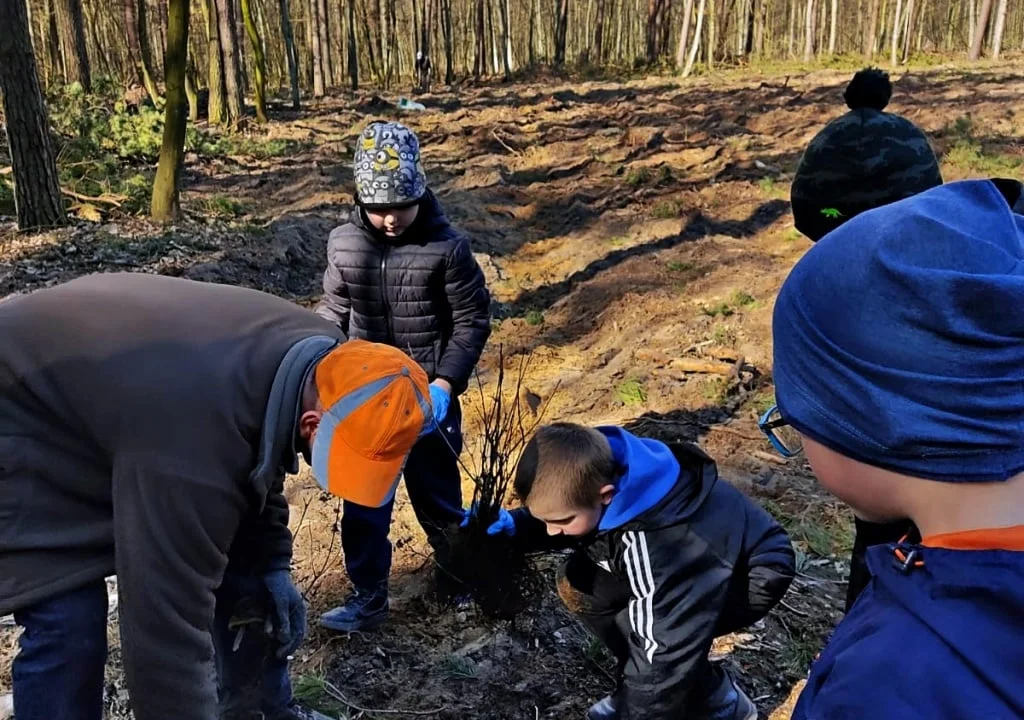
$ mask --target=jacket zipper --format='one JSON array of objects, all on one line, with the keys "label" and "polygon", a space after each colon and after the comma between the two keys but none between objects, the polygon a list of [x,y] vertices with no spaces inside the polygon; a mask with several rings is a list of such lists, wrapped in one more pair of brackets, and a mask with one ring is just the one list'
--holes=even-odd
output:
[{"label": "jacket zipper", "polygon": [[394,331],[392,323],[392,318],[391,309],[387,294],[387,285],[386,281],[387,265],[387,260],[390,248],[385,246],[381,257],[380,268],[380,285],[381,299],[385,314],[385,320],[387,328],[387,332],[390,345],[395,346],[396,344]]}]

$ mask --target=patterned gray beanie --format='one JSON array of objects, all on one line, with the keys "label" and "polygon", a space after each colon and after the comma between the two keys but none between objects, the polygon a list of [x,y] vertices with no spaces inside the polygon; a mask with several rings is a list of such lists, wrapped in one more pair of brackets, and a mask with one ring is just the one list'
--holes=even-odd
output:
[{"label": "patterned gray beanie", "polygon": [[358,200],[365,207],[385,208],[413,204],[425,194],[427,186],[426,176],[421,161],[419,142],[414,132],[403,125],[395,122],[373,122],[360,135],[355,153],[353,168]]}]

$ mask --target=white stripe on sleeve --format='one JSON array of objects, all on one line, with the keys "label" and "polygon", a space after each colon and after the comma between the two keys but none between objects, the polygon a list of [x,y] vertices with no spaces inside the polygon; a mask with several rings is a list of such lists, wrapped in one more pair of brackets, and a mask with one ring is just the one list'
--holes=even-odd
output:
[{"label": "white stripe on sleeve", "polygon": [[624,556],[627,573],[634,597],[630,599],[628,610],[631,626],[636,635],[643,640],[645,655],[649,663],[653,661],[653,655],[659,646],[654,637],[653,626],[653,598],[655,589],[645,532],[624,532],[623,539],[626,549]]}]

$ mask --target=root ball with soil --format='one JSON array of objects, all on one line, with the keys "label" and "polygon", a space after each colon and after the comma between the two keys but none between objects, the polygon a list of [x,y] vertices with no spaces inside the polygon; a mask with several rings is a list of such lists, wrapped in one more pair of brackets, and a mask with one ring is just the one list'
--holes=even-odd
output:
[{"label": "root ball with soil", "polygon": [[535,395],[525,388],[524,379],[529,363],[528,355],[520,358],[513,388],[507,388],[504,354],[499,346],[496,384],[488,394],[478,373],[476,377],[476,396],[469,403],[478,404],[480,442],[463,468],[474,482],[472,506],[474,510],[465,526],[451,527],[447,533],[447,547],[437,558],[437,575],[439,595],[445,601],[468,593],[485,616],[509,620],[524,609],[528,600],[541,583],[532,562],[514,536],[503,534],[488,535],[488,528],[497,520],[509,492],[520,455],[531,435],[542,420],[546,402],[538,403]]}]

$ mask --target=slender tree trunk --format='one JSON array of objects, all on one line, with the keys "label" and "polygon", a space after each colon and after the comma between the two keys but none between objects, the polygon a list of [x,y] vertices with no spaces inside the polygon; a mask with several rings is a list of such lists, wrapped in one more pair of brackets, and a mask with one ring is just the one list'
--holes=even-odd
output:
[{"label": "slender tree trunk", "polygon": [[355,0],[348,0],[348,37],[347,42],[348,58],[348,71],[350,79],[352,92],[357,92],[359,83],[358,64],[358,55],[357,38],[355,30],[356,17],[355,14]]},{"label": "slender tree trunk", "polygon": [[814,38],[814,31],[815,27],[814,20],[814,0],[807,0],[805,14],[805,42],[803,56],[804,62],[808,62],[813,58]]},{"label": "slender tree trunk", "polygon": [[890,64],[895,67],[897,63],[897,50],[900,26],[902,17],[902,0],[896,0],[896,4],[892,27],[892,33],[890,39]]},{"label": "slender tree trunk", "polygon": [[977,5],[976,0],[970,0],[966,7],[968,15],[968,26],[969,30],[968,35],[968,49],[973,48],[976,36],[977,14]]},{"label": "slender tree trunk", "polygon": [[137,73],[153,103],[158,107],[162,104],[153,76],[152,54],[150,46],[145,4],[144,0],[124,0],[123,9],[126,36],[130,55],[136,63]]},{"label": "slender tree trunk", "polygon": [[828,52],[830,56],[835,55],[836,51],[837,35],[837,20],[839,5],[838,0],[832,0],[831,5],[831,13],[829,31],[829,37]]},{"label": "slender tree trunk", "polygon": [[445,73],[445,81],[446,85],[452,85],[454,81],[454,40],[453,35],[454,31],[452,18],[451,5],[451,0],[441,0],[442,14],[442,26],[444,38],[446,66]]},{"label": "slender tree trunk", "polygon": [[536,18],[538,11],[537,4],[537,0],[531,0],[528,28],[528,40],[527,44],[528,52],[528,65],[531,69],[535,67],[537,55],[536,52]]},{"label": "slender tree trunk", "polygon": [[213,0],[216,2],[219,34],[225,89],[227,115],[225,119],[227,123],[232,124],[236,123],[244,116],[244,105],[239,57],[239,50],[235,34],[235,19],[232,0]]},{"label": "slender tree trunk", "polygon": [[208,122],[213,125],[218,125],[225,122],[226,91],[223,64],[223,57],[220,40],[217,0],[201,0],[200,6],[204,15],[204,21],[207,30],[208,80],[209,93],[208,104]]},{"label": "slender tree trunk", "polygon": [[173,219],[178,213],[179,184],[184,155],[184,146],[187,122],[186,117],[187,104],[185,88],[190,0],[170,0],[168,15],[167,50],[164,61],[167,95],[163,138],[156,176],[154,182],[151,209],[153,219],[164,221]]},{"label": "slender tree trunk", "polygon": [[8,144],[13,166],[14,196],[18,227],[24,230],[66,224],[66,219],[50,135],[46,108],[38,76],[37,66],[29,31],[26,4],[19,0],[5,1],[0,4],[0,83]]},{"label": "slender tree trunk", "polygon": [[982,0],[981,8],[979,12],[973,40],[968,55],[968,60],[975,61],[980,58],[991,13],[993,4],[992,0]]},{"label": "slender tree trunk", "polygon": [[700,0],[698,6],[696,22],[694,32],[693,41],[689,49],[689,56],[682,74],[685,77],[689,76],[692,70],[696,60],[700,45],[706,5],[707,0]]},{"label": "slender tree trunk", "polygon": [[996,13],[996,17],[994,31],[992,41],[992,57],[997,60],[1001,53],[1003,40],[1007,18],[1008,4],[1007,0],[999,0],[999,4]]},{"label": "slender tree trunk", "polygon": [[679,35],[676,54],[676,67],[680,70],[684,69],[686,62],[686,54],[691,17],[693,9],[693,0],[685,0],[681,18],[682,22]]},{"label": "slender tree trunk", "polygon": [[[81,0],[57,0],[59,33],[66,65],[66,78],[69,83],[78,82],[86,92],[91,92],[91,77],[90,66],[84,27]],[[19,0],[6,0],[11,3]]]},{"label": "slender tree trunk", "polygon": [[255,105],[258,123],[267,123],[265,92],[266,94],[266,63],[262,43],[253,15],[251,5],[252,0],[241,0],[241,9],[243,21],[253,54],[254,84]]},{"label": "slender tree trunk", "polygon": [[566,54],[566,41],[568,25],[568,13],[570,0],[556,0],[556,21],[554,41],[555,46],[554,51],[554,65],[559,66],[564,65]]},{"label": "slender tree trunk", "polygon": [[513,51],[511,20],[511,15],[510,0],[498,0],[499,4],[502,9],[502,18],[504,46],[504,61],[506,78],[510,78],[515,66]]},{"label": "slender tree trunk", "polygon": [[915,5],[914,0],[907,0],[907,4],[905,14],[903,42],[902,55],[902,63],[906,64],[909,59],[912,35],[913,33],[913,25]]},{"label": "slender tree trunk", "polygon": [[319,14],[319,0],[310,0],[309,20],[310,26],[309,36],[312,52],[313,80],[313,98],[319,98],[325,96],[325,82],[322,57],[324,51],[319,28],[320,21]]},{"label": "slender tree trunk", "polygon": [[290,15],[289,0],[279,0],[279,11],[281,18],[281,24],[290,84],[292,109],[300,109],[300,89],[298,63],[298,55],[294,37],[294,33]]},{"label": "slender tree trunk", "polygon": [[198,93],[191,68],[187,66],[185,76],[185,94],[187,99],[188,109],[188,120],[193,123],[199,121],[199,112]]}]

